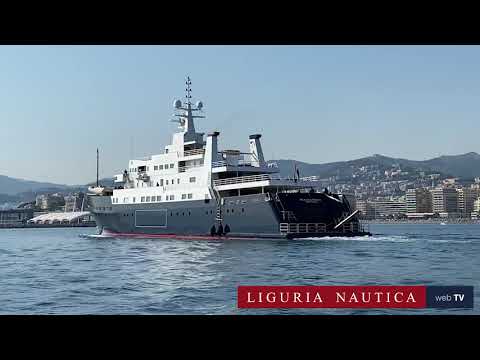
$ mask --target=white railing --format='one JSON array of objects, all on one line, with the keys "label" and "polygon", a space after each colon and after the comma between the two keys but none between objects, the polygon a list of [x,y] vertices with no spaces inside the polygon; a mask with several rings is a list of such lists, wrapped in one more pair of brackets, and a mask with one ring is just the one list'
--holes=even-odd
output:
[{"label": "white railing", "polygon": [[313,186],[309,181],[300,180],[296,180],[290,177],[286,178],[281,176],[277,174],[257,174],[259,175],[242,176],[223,179],[214,180],[214,186],[227,185],[237,184],[244,183],[261,181],[278,180],[294,184],[305,186]]},{"label": "white railing", "polygon": [[195,165],[181,166],[179,166],[178,169],[180,173],[185,172],[190,169],[194,168],[203,167],[203,164],[201,164],[197,165],[199,164]]},{"label": "white railing", "polygon": [[[294,233],[298,234],[301,233],[326,233],[326,225],[323,223],[280,223],[280,232],[284,234]],[[365,228],[361,224],[355,223],[350,223],[339,226],[339,228],[332,230],[332,233],[343,233],[360,232],[364,232]]]},{"label": "white railing", "polygon": [[184,157],[196,155],[203,155],[205,153],[205,149],[192,149],[194,150],[190,150],[184,151],[183,156]]},{"label": "white railing", "polygon": [[243,183],[262,181],[277,180],[284,180],[278,175],[260,174],[258,175],[245,176],[222,179],[214,180],[214,186],[227,185]]},{"label": "white railing", "polygon": [[326,231],[326,225],[323,223],[280,223],[280,232],[283,233],[325,233]]},{"label": "white railing", "polygon": [[250,161],[244,160],[239,159],[237,162],[236,160],[234,164],[230,163],[227,161],[222,161],[212,162],[212,166],[213,168],[217,167],[232,166],[253,166],[253,164],[256,164]]}]

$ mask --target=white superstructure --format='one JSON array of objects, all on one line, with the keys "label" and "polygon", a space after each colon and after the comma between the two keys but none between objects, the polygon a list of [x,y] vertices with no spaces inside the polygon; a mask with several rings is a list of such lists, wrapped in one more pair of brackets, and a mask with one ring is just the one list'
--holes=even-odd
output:
[{"label": "white superstructure", "polygon": [[[194,115],[194,113],[202,113],[203,103],[199,101],[194,106],[191,102],[191,80],[187,78],[186,100],[184,104],[179,100],[174,101],[176,122],[178,122],[180,131],[173,134],[171,144],[167,145],[163,153],[143,159],[130,160],[128,168],[121,174],[115,175],[115,186],[112,197],[112,205],[121,204],[156,203],[211,199],[214,195],[213,191],[250,189],[248,188],[262,188],[272,185],[284,187],[295,187],[316,186],[315,182],[297,181],[281,178],[277,175],[269,175],[279,170],[266,165],[261,145],[259,134],[251,135],[249,141],[249,152],[241,152],[237,150],[218,151],[218,140],[219,132],[214,132],[207,135],[206,142],[204,138],[204,133],[196,132],[194,124],[194,118],[204,118],[204,115]],[[229,174],[235,173],[239,176],[223,178],[222,174]]]}]

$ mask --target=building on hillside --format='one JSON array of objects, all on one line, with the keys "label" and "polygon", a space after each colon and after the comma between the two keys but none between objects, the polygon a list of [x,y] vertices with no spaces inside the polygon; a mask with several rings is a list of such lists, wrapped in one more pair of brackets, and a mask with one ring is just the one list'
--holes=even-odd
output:
[{"label": "building on hillside", "polygon": [[42,210],[52,210],[57,209],[65,205],[65,201],[63,197],[59,194],[41,194],[43,195],[38,195],[36,198],[36,206]]},{"label": "building on hillside", "polygon": [[83,193],[77,193],[79,194],[74,194],[65,196],[64,199],[65,203],[64,210],[66,212],[83,211],[85,207],[85,194]]}]

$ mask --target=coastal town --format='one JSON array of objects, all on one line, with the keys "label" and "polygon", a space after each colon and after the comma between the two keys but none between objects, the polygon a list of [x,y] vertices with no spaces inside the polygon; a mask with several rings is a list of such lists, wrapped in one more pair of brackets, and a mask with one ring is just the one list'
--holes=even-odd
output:
[{"label": "coastal town", "polygon": [[[319,188],[347,195],[354,208],[359,210],[361,219],[365,221],[388,222],[426,222],[475,223],[480,222],[480,176],[469,179],[457,177],[450,177],[440,173],[414,170],[404,167],[400,164],[393,163],[387,166],[375,164],[356,166],[351,166],[347,175],[337,171],[337,175],[324,178],[316,175],[301,177],[317,182]],[[35,200],[0,205],[0,227],[96,226],[88,210],[86,191],[86,186],[84,191],[78,188],[71,191],[64,189],[60,191],[45,191],[28,195]]]}]

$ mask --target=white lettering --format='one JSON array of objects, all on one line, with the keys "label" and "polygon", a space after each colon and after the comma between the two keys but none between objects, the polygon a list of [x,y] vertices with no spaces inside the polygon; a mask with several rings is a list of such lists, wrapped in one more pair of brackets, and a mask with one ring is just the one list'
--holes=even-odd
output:
[{"label": "white lettering", "polygon": [[[280,301],[284,303],[288,302],[289,298],[289,293],[286,293],[286,294],[282,292],[280,294]],[[287,298],[285,299],[284,300],[284,295],[287,295],[285,297]]]},{"label": "white lettering", "polygon": [[276,297],[274,292],[268,292],[266,296],[266,301],[270,303],[276,302],[275,301]]}]

